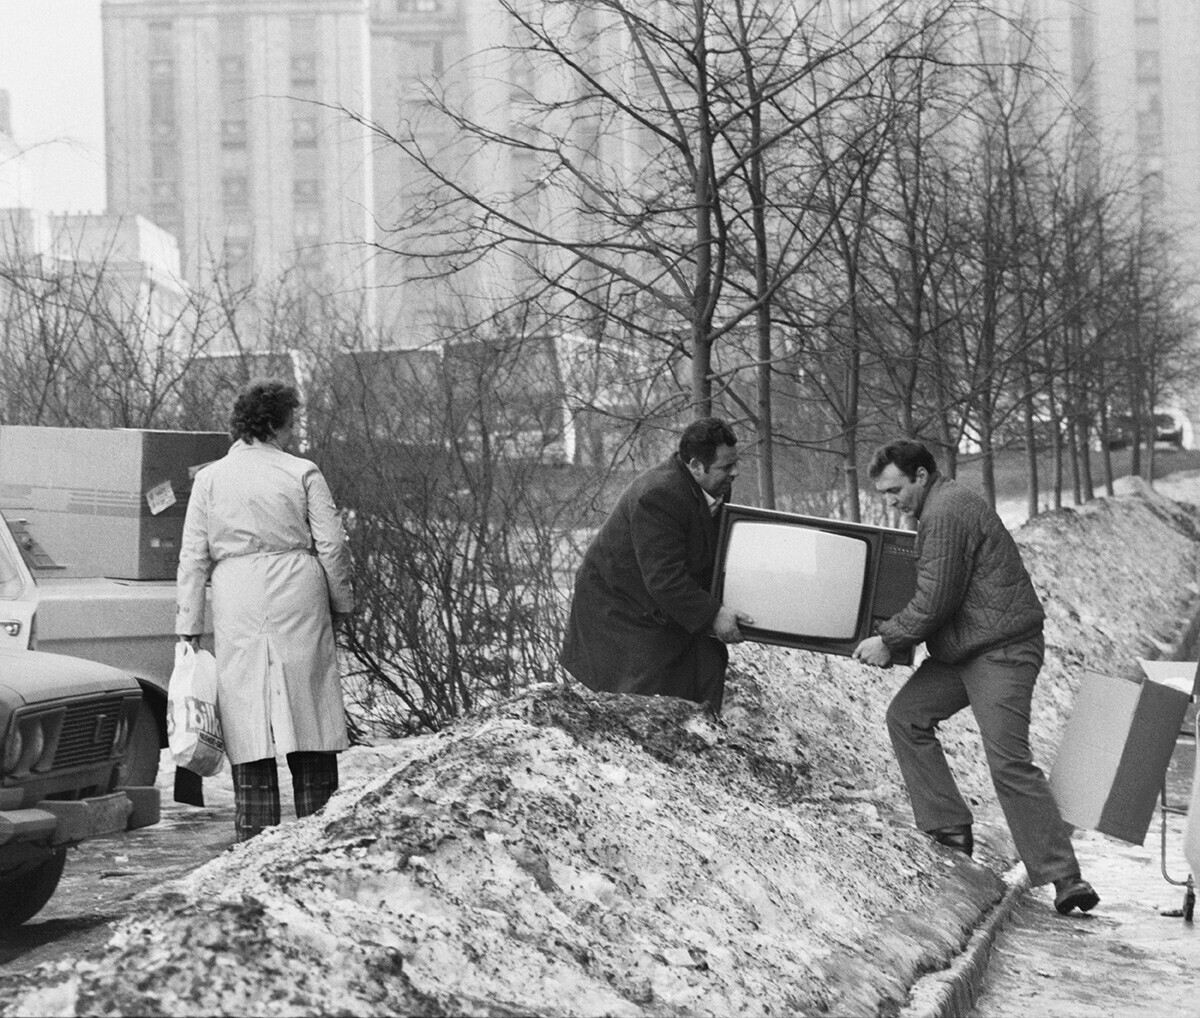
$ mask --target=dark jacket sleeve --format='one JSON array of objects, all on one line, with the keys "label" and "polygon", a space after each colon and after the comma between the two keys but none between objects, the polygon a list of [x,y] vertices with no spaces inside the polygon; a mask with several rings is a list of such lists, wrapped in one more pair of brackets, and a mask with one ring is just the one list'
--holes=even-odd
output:
[{"label": "dark jacket sleeve", "polygon": [[[690,547],[689,532],[697,523],[698,513],[707,511],[661,488],[652,487],[645,490],[632,508],[630,531],[636,560],[649,596],[662,613],[690,633],[703,632],[710,626],[721,604],[695,577],[694,549]],[[702,563],[704,572],[711,573],[712,562]]]},{"label": "dark jacket sleeve", "polygon": [[878,626],[878,633],[889,648],[898,651],[920,643],[941,629],[963,604],[972,575],[980,537],[979,529],[959,513],[935,512],[920,523],[916,592],[904,609]]}]

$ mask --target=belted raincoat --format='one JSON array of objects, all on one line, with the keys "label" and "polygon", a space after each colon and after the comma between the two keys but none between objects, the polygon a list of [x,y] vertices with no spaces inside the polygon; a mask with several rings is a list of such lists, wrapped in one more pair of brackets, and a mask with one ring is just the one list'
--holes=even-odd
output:
[{"label": "belted raincoat", "polygon": [[298,751],[341,751],[349,746],[331,614],[353,610],[350,555],[347,538],[327,483],[315,463],[285,452],[271,442],[237,441],[226,456],[201,470],[196,476],[185,519],[177,580],[177,634],[202,632],[206,582],[211,574],[219,709],[229,762],[238,764]]}]

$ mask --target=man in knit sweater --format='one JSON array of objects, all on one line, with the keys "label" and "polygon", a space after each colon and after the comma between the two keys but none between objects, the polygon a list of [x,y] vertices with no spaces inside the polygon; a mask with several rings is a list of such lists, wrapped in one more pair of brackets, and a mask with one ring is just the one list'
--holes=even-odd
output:
[{"label": "man in knit sweater", "polygon": [[1031,695],[1044,657],[1043,609],[1012,537],[992,507],[978,494],[939,474],[934,457],[922,443],[899,439],[877,450],[868,472],[890,507],[916,520],[917,588],[912,600],[857,647],[853,656],[866,663],[887,668],[894,654],[924,641],[928,655],[892,700],[887,715],[889,733],[911,801],[916,825],[941,844],[970,855],[973,849],[972,815],[953,778],[937,736],[937,725],[969,705],[977,721],[996,791],[1017,848],[1033,885],[1055,883],[1055,907],[1062,914],[1094,908],[1100,897],[1082,876],[1070,840],[1070,827],[1062,821],[1042,771],[1033,762],[1029,741]]}]

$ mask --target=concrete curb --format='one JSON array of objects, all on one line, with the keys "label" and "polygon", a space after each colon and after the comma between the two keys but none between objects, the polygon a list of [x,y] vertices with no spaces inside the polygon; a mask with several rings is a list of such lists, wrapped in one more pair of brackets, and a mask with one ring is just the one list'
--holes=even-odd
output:
[{"label": "concrete curb", "polygon": [[971,1010],[985,979],[992,947],[998,934],[1031,886],[1023,865],[1018,864],[1004,875],[1007,888],[1000,902],[972,934],[965,948],[946,969],[929,973],[918,980],[910,990],[909,1002],[899,1013],[899,1018],[961,1018]]}]

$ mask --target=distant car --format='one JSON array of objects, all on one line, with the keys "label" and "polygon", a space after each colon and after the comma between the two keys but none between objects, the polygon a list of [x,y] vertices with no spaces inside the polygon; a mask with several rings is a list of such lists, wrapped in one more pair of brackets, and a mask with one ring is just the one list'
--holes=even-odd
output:
[{"label": "distant car", "polygon": [[84,840],[157,823],[161,801],[156,786],[124,787],[124,763],[143,695],[136,681],[116,668],[76,658],[0,646],[0,927],[17,925],[32,917],[51,899],[63,871],[67,848]]},{"label": "distant car", "polygon": [[[1170,413],[1155,413],[1154,418],[1154,443],[1168,444],[1182,450],[1184,437],[1183,425]],[[1109,425],[1109,436],[1107,447],[1113,451],[1126,448],[1133,444],[1134,429],[1133,420],[1129,415],[1120,415],[1111,419]]]}]

